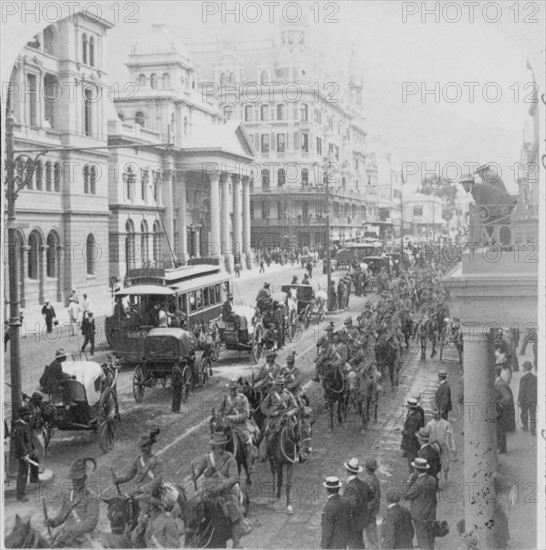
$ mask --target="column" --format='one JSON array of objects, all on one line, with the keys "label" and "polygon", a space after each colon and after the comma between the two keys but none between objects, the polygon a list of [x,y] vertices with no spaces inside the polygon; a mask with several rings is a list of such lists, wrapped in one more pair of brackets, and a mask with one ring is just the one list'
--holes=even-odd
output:
[{"label": "column", "polygon": [[242,253],[241,255],[243,241],[242,234],[242,224],[241,201],[241,176],[238,174],[232,174],[233,194],[233,250],[235,254],[238,254],[239,258],[239,262],[242,268],[243,262]]},{"label": "column", "polygon": [[242,198],[243,205],[242,222],[243,227],[242,232],[242,248],[243,256],[246,262],[247,269],[252,269],[252,261],[250,245],[251,243],[251,228],[250,205],[250,183],[248,177],[244,177],[242,181],[243,185],[242,186],[243,193]]},{"label": "column", "polygon": [[222,197],[221,220],[221,229],[222,233],[221,238],[221,249],[225,259],[225,267],[230,273],[233,266],[233,258],[230,234],[230,216],[232,200],[231,201],[230,178],[225,175],[222,184]]},{"label": "column", "polygon": [[215,174],[209,175],[210,183],[210,221],[211,219],[210,240],[206,254],[208,256],[212,256],[221,259],[220,248],[220,206],[219,183],[219,175]]},{"label": "column", "polygon": [[176,189],[178,209],[178,249],[176,252],[178,258],[183,264],[187,263],[188,256],[187,235],[187,204],[186,187],[185,174],[183,171],[178,178],[176,184]]},{"label": "column", "polygon": [[200,248],[200,229],[196,227],[194,231],[192,233],[193,245],[194,249],[196,252],[196,257],[198,257],[201,255]]},{"label": "column", "polygon": [[165,209],[163,216],[165,245],[163,248],[163,261],[167,264],[172,264],[174,260],[173,255],[174,238],[173,217],[173,184],[172,186],[173,172],[169,168],[163,171],[162,192],[162,202]]},{"label": "column", "polygon": [[456,483],[453,487],[459,490],[464,499],[465,529],[467,533],[471,532],[478,539],[478,548],[488,548],[486,537],[488,526],[492,520],[495,496],[492,484],[494,473],[496,469],[497,450],[496,441],[496,403],[494,369],[494,351],[481,330],[483,326],[473,326],[464,332],[464,411],[459,412],[464,415],[465,444],[464,449],[464,484]]}]

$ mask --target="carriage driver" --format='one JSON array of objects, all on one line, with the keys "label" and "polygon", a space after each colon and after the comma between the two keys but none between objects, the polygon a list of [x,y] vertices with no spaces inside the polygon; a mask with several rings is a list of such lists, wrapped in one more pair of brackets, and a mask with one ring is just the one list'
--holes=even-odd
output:
[{"label": "carriage driver", "polygon": [[79,458],[72,466],[69,474],[70,482],[70,489],[62,491],[62,505],[60,511],[55,517],[48,519],[45,523],[47,527],[64,526],[56,535],[52,547],[87,547],[92,546],[91,535],[99,522],[99,498],[88,491],[85,484],[87,479],[88,468],[92,467],[96,471],[96,461],[91,458]]},{"label": "carriage driver", "polygon": [[239,381],[235,378],[231,378],[227,386],[229,389],[229,395],[224,395],[219,410],[220,415],[223,420],[228,423],[232,430],[238,437],[241,443],[246,446],[247,466],[249,472],[253,472],[253,463],[254,459],[257,455],[257,451],[253,443],[253,434],[260,430],[250,421],[250,406],[247,397],[239,392]]},{"label": "carriage driver", "polygon": [[267,417],[267,421],[264,432],[264,436],[260,445],[260,460],[265,462],[268,452],[269,441],[273,438],[275,433],[281,428],[281,420],[286,417],[291,418],[298,413],[298,406],[294,397],[285,387],[285,381],[284,376],[280,375],[276,377],[272,391],[268,394],[262,403],[261,408],[261,412]]},{"label": "carriage driver", "polygon": [[270,283],[265,282],[263,288],[259,290],[256,298],[257,306],[262,314],[269,309],[272,301],[270,287]]}]

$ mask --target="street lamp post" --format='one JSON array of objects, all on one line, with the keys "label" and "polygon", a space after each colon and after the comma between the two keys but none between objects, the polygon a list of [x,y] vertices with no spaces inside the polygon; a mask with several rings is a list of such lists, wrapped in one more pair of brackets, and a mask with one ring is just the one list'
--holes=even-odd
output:
[{"label": "street lamp post", "polygon": [[331,248],[330,233],[330,200],[329,177],[329,170],[332,164],[332,155],[330,151],[328,155],[324,180],[325,186],[326,216],[326,250],[327,258],[326,256],[327,263],[326,267],[327,281],[327,310],[331,312],[329,296],[331,283],[331,253],[330,246]]}]

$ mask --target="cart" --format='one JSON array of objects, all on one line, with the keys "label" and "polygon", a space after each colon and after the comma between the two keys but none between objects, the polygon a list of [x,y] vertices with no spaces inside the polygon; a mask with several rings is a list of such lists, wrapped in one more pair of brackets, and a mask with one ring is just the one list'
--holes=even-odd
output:
[{"label": "cart", "polygon": [[255,308],[247,306],[241,306],[235,305],[233,308],[233,319],[229,321],[222,320],[218,322],[219,341],[225,346],[226,350],[239,351],[249,351],[252,362],[257,363],[261,356],[262,347],[261,342],[264,330],[261,321],[257,320]]},{"label": "cart", "polygon": [[310,285],[292,284],[282,286],[282,291],[289,296],[293,296],[297,303],[296,310],[292,310],[287,320],[287,334],[290,339],[293,339],[297,329],[298,320],[302,322],[307,330],[314,315],[317,317],[317,322],[323,321],[325,315],[325,311],[323,293],[317,296]]},{"label": "cart", "polygon": [[[182,395],[182,402],[187,402],[191,389],[194,376],[195,354],[197,345],[195,336],[191,333],[179,328],[152,328],[145,337],[144,346],[144,356],[135,368],[133,376],[133,394],[136,402],[142,402],[146,387],[150,388],[155,386],[159,380],[164,389],[167,384],[167,380],[172,374],[172,368],[178,363],[182,371],[183,384]],[[197,378],[199,373],[195,373]]]}]

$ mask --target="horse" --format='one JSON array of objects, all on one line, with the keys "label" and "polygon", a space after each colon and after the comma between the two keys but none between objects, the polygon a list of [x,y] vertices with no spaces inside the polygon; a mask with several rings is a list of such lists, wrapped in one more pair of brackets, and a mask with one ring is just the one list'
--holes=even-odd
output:
[{"label": "horse", "polygon": [[275,482],[277,487],[276,494],[277,499],[281,499],[281,490],[283,483],[283,466],[286,467],[286,502],[288,514],[293,514],[293,509],[290,498],[291,492],[291,479],[294,466],[297,462],[303,462],[305,458],[310,452],[311,448],[310,444],[312,433],[311,423],[303,419],[299,419],[295,422],[287,421],[285,424],[281,419],[281,428],[274,433],[268,447],[268,456],[270,464],[272,476],[272,485],[275,489]]},{"label": "horse", "polygon": [[375,351],[377,364],[379,365],[379,369],[382,376],[386,376],[386,371],[388,370],[391,387],[391,392],[398,386],[399,378],[399,366],[396,361],[397,355],[397,351],[396,349],[386,335],[382,335],[376,345]]},{"label": "horse", "polygon": [[10,533],[6,535],[4,542],[6,548],[49,548],[50,544],[44,539],[38,531],[31,526],[31,520],[30,516],[27,520],[22,520],[18,513],[15,517],[15,523],[14,527]]},{"label": "horse", "polygon": [[401,329],[404,336],[404,340],[405,342],[406,348],[409,348],[409,344],[411,336],[413,333],[413,320],[410,313],[404,310],[401,315]]},{"label": "horse", "polygon": [[329,412],[330,422],[329,430],[333,431],[334,404],[337,402],[337,415],[339,425],[343,426],[343,421],[347,421],[347,409],[349,394],[344,374],[339,366],[335,366],[329,363],[324,367],[322,375],[322,385]]},{"label": "horse", "polygon": [[261,390],[257,389],[247,381],[243,381],[240,377],[239,381],[242,394],[246,396],[249,402],[251,415],[252,416],[261,432],[263,432],[263,429],[265,421],[265,416],[261,411],[261,404],[266,396],[266,392]]},{"label": "horse", "polygon": [[426,359],[427,343],[430,339],[432,347],[431,358],[436,355],[436,349],[437,335],[439,327],[437,325],[436,317],[425,317],[420,320],[415,327],[414,332],[414,338],[419,337],[421,348],[421,361]]},{"label": "horse", "polygon": [[232,538],[230,521],[225,516],[221,507],[218,499],[210,499],[192,498],[187,503],[184,516],[185,528],[185,546],[197,548],[227,548],[227,542]]}]

